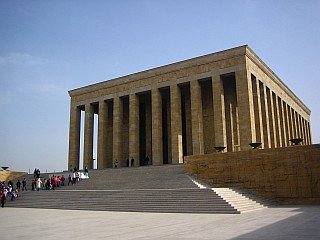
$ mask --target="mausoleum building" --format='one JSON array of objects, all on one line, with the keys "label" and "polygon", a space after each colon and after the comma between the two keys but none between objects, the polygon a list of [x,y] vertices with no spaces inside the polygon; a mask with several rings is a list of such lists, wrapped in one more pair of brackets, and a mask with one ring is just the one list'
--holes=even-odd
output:
[{"label": "mausoleum building", "polygon": [[[68,91],[71,98],[70,112],[69,157],[68,164],[70,168],[80,167],[80,154],[83,154],[83,167],[93,168],[93,147],[97,145],[97,169],[105,168],[147,165],[178,164],[184,162],[184,156],[191,155],[200,155],[215,152],[217,147],[225,147],[223,151],[231,152],[251,149],[250,143],[261,143],[261,148],[275,148],[291,146],[291,139],[301,138],[304,145],[312,143],[310,124],[310,111],[304,104],[280,79],[249,47],[247,45],[179,62]],[[80,143],[83,135],[83,151],[80,153]],[[84,123],[81,125],[82,114],[84,114]],[[97,129],[97,136],[94,136],[94,129]]]}]

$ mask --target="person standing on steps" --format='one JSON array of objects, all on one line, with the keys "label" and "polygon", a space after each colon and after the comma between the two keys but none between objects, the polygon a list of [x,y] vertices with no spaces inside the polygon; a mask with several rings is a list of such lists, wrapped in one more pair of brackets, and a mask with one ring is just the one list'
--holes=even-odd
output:
[{"label": "person standing on steps", "polygon": [[73,182],[72,179],[71,174],[69,174],[68,181],[68,187],[71,183],[72,186]]},{"label": "person standing on steps", "polygon": [[64,175],[62,175],[61,180],[61,186],[65,186],[64,185],[65,178]]},{"label": "person standing on steps", "polygon": [[115,160],[114,167],[117,168],[118,166],[118,162],[119,161]]},{"label": "person standing on steps", "polygon": [[31,187],[32,191],[35,191],[36,187],[36,180],[34,179],[31,184]]},{"label": "person standing on steps", "polygon": [[40,178],[37,178],[36,183],[36,189],[38,192],[41,188],[41,186],[42,182]]},{"label": "person standing on steps", "polygon": [[84,172],[86,178],[87,176],[88,178],[88,169],[86,165]]},{"label": "person standing on steps", "polygon": [[23,190],[27,191],[27,186],[26,188],[27,184],[26,179],[25,177],[22,182],[22,191],[25,191]]},{"label": "person standing on steps", "polygon": [[18,179],[17,183],[16,184],[16,189],[20,190],[21,184],[20,180]]},{"label": "person standing on steps", "polygon": [[5,191],[4,190],[2,194],[1,192],[1,206],[3,209],[6,201],[6,188]]},{"label": "person standing on steps", "polygon": [[134,158],[132,156],[131,163],[131,167],[134,167]]}]

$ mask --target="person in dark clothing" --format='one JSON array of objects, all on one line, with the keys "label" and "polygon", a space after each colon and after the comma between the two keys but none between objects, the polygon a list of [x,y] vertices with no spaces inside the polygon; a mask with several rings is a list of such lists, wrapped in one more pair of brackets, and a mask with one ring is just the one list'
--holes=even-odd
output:
[{"label": "person in dark clothing", "polygon": [[12,189],[14,185],[12,181],[10,180],[8,183],[8,186],[11,185]]},{"label": "person in dark clothing", "polygon": [[25,177],[22,182],[22,191],[26,190],[27,192],[27,186],[26,188],[27,183]]},{"label": "person in dark clothing", "polygon": [[1,195],[1,206],[3,209],[6,201],[6,195],[7,194],[3,193]]},{"label": "person in dark clothing", "polygon": [[68,187],[71,183],[72,186],[73,183],[71,175],[69,173],[68,182]]},{"label": "person in dark clothing", "polygon": [[1,182],[0,188],[1,190],[1,194],[4,192],[5,188],[5,182]]},{"label": "person in dark clothing", "polygon": [[21,183],[19,179],[16,184],[16,189],[20,190]]},{"label": "person in dark clothing", "polygon": [[46,187],[45,186],[46,190],[50,190],[50,188],[51,182],[49,177],[46,181],[45,185]]},{"label": "person in dark clothing", "polygon": [[31,188],[32,186],[32,191],[35,191],[36,187],[36,180],[34,180],[32,181],[32,185]]},{"label": "person in dark clothing", "polygon": [[132,158],[131,161],[131,167],[134,167],[134,158]]}]

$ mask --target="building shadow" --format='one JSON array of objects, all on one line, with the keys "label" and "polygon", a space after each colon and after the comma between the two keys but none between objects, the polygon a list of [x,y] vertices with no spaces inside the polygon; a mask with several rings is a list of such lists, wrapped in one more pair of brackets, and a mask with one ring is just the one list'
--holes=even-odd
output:
[{"label": "building shadow", "polygon": [[[251,232],[238,236],[232,239],[236,240],[249,239],[257,239],[261,240],[266,239],[278,240],[287,239],[316,240],[320,239],[320,206],[310,206],[296,207],[290,212],[297,212],[295,215],[260,228]],[[281,206],[281,209],[286,208],[292,208],[290,207],[285,207]],[[272,208],[276,209],[277,207]]]}]

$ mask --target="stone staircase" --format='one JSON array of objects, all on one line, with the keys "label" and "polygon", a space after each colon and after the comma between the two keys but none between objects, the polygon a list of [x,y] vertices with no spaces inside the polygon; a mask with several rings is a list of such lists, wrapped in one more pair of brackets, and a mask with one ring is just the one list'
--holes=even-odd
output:
[{"label": "stone staircase", "polygon": [[[13,202],[7,201],[6,207],[31,208],[59,209],[82,210],[109,211],[142,212],[192,213],[214,213],[235,214],[241,211],[210,188],[201,188],[194,183],[192,178],[185,173],[183,165],[166,165],[164,166],[147,166],[135,168],[125,168],[98,170],[91,170],[89,173],[89,179],[82,180],[73,185],[58,188],[54,191],[28,191],[20,192],[20,197]],[[31,189],[33,174],[20,177],[20,182],[25,176],[28,183],[28,190]],[[54,173],[58,176],[64,175],[67,179],[69,173],[66,172],[62,173]],[[49,177],[49,174],[41,174],[42,179]]]},{"label": "stone staircase", "polygon": [[212,190],[220,196],[230,204],[241,213],[246,212],[267,208],[271,203],[264,199],[258,197],[250,193],[243,191],[245,190],[226,188],[212,188]]},{"label": "stone staircase", "polygon": [[21,197],[14,202],[7,205],[11,207],[28,208],[62,209],[77,210],[117,211],[134,212],[159,212],[182,213],[239,213],[229,204],[211,190],[195,189],[178,189],[144,190],[139,190],[78,190],[70,191],[66,190],[56,191],[25,192]]}]

